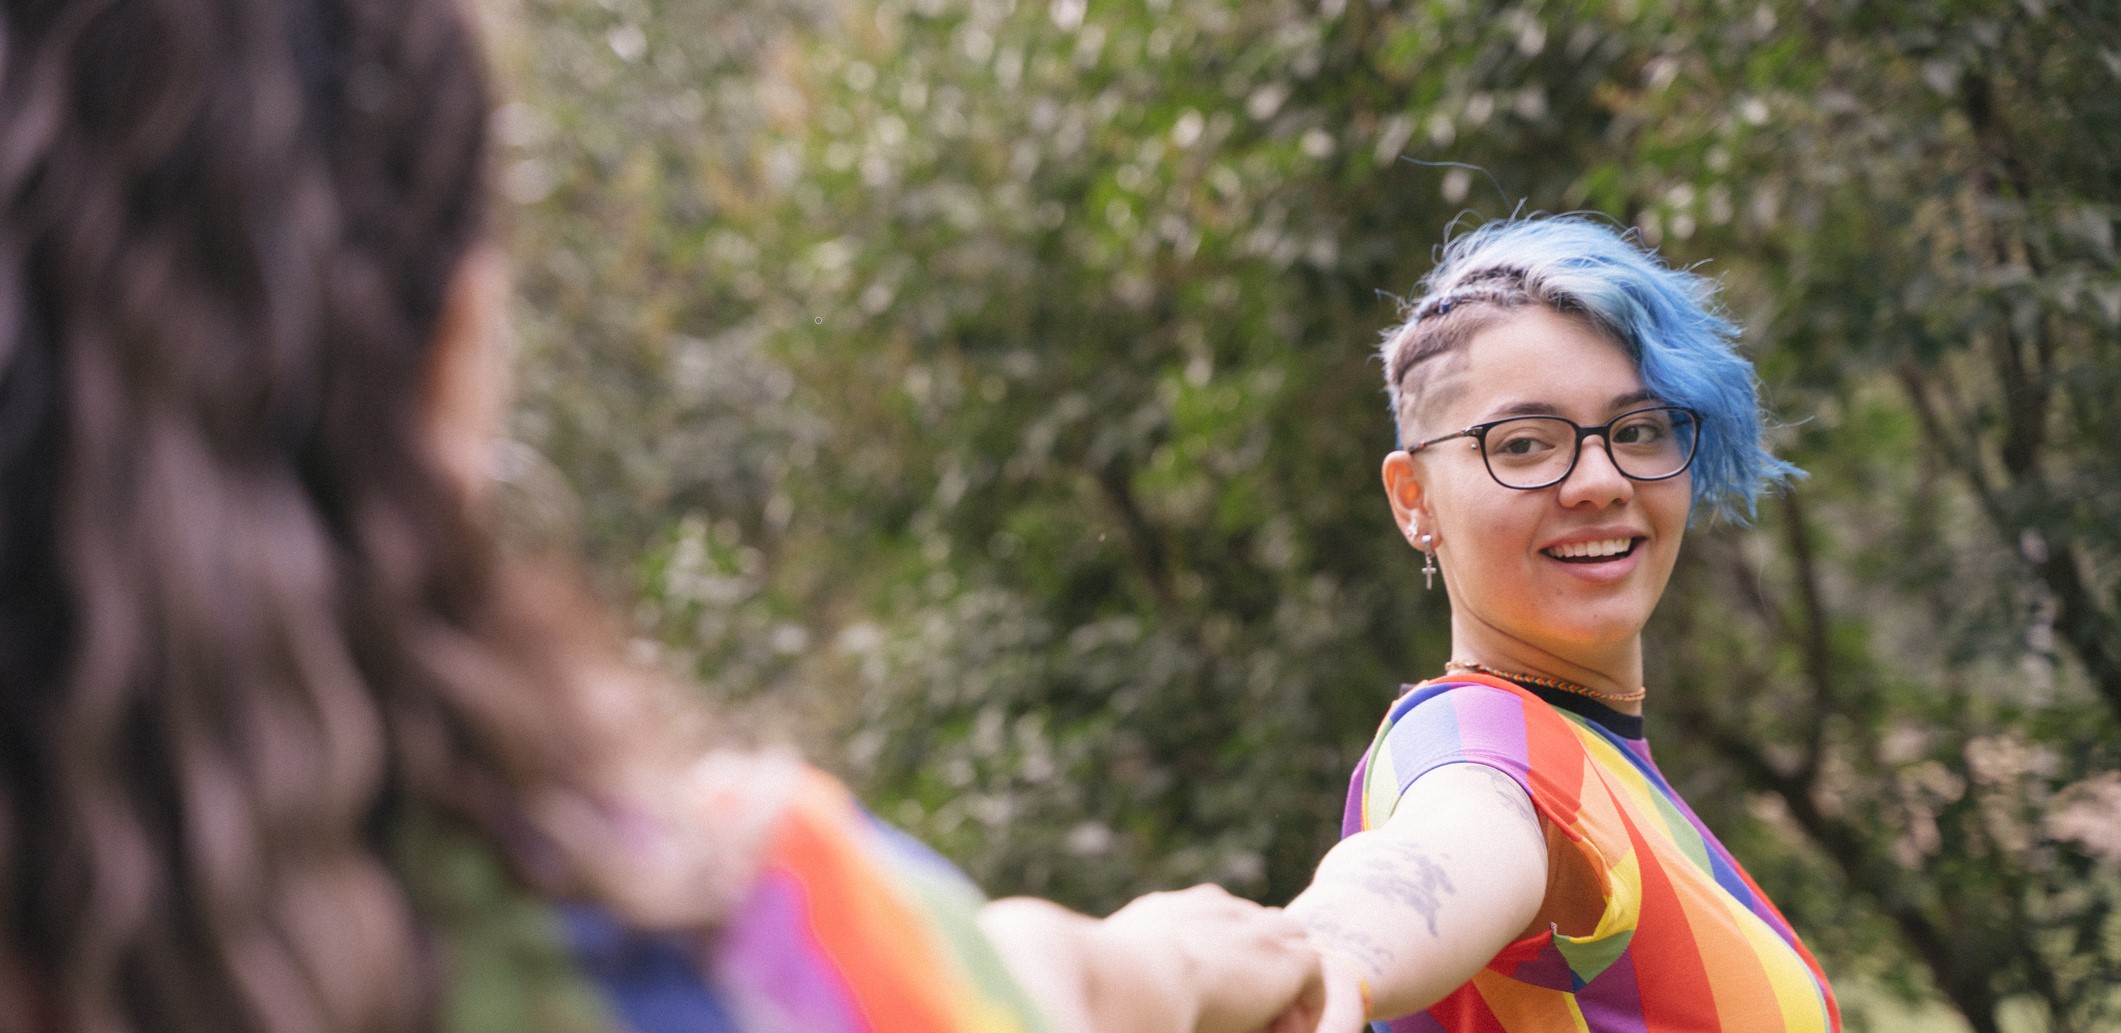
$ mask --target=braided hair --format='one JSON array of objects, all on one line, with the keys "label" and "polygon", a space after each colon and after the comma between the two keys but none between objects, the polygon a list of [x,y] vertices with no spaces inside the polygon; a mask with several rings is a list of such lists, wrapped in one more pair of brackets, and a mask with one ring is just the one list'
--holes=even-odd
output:
[{"label": "braided hair", "polygon": [[1458,354],[1482,330],[1528,306],[1542,306],[1585,323],[1626,351],[1648,389],[1667,404],[1689,407],[1702,415],[1703,435],[1691,477],[1696,512],[1710,510],[1740,522],[1751,515],[1758,492],[1803,473],[1767,452],[1761,441],[1763,421],[1753,365],[1735,349],[1738,327],[1721,312],[1717,282],[1690,271],[1672,268],[1628,234],[1583,216],[1512,218],[1489,223],[1449,240],[1417,297],[1405,306],[1400,323],[1386,331],[1380,351],[1395,424],[1402,440],[1410,439],[1426,403],[1424,365]]}]

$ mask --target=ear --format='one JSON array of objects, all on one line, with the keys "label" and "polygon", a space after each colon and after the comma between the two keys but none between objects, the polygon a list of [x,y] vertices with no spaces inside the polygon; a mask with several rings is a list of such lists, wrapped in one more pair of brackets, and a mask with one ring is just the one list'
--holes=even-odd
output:
[{"label": "ear", "polygon": [[1427,498],[1420,465],[1415,457],[1404,451],[1396,450],[1385,457],[1381,472],[1383,484],[1397,527],[1410,544],[1420,547],[1420,534],[1435,534],[1434,520],[1426,504]]},{"label": "ear", "polygon": [[469,251],[454,273],[437,326],[427,365],[426,401],[430,440],[440,463],[474,499],[484,496],[491,478],[489,457],[493,443],[502,435],[510,395],[509,360],[504,318],[509,290],[506,263],[496,246],[480,245]]}]

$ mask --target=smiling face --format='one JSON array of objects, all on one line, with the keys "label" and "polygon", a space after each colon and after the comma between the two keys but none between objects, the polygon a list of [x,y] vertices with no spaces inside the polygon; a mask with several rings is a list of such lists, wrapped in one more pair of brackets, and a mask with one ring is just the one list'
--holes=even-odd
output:
[{"label": "smiling face", "polygon": [[[1615,468],[1602,436],[1586,440],[1574,470],[1561,483],[1534,490],[1506,489],[1492,478],[1472,437],[1446,440],[1411,455],[1397,451],[1385,460],[1384,482],[1400,527],[1418,547],[1420,535],[1430,533],[1452,605],[1454,658],[1620,691],[1641,685],[1641,632],[1669,580],[1686,524],[1692,487],[1688,474],[1653,482],[1630,480]],[[1535,305],[1499,314],[1455,353],[1436,362],[1406,438],[1417,441],[1511,415],[1555,415],[1591,427],[1658,400],[1649,396],[1633,363],[1621,348],[1584,321]]]}]

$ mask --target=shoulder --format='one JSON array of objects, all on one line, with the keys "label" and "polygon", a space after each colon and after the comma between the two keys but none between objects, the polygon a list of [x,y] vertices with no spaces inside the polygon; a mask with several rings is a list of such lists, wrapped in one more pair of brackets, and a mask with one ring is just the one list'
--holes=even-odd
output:
[{"label": "shoulder", "polygon": [[816,768],[803,767],[793,772],[784,805],[769,829],[758,858],[754,896],[776,880],[794,879],[807,893],[845,894],[849,900],[881,901],[896,897],[908,905],[954,897],[955,903],[975,905],[982,899],[973,884],[952,864],[923,843],[871,815],[840,782]]},{"label": "shoulder", "polygon": [[1476,759],[1483,754],[1520,763],[1555,739],[1557,732],[1567,736],[1568,720],[1529,691],[1499,680],[1471,676],[1424,682],[1407,688],[1385,715],[1372,748],[1373,756],[1384,750],[1401,761],[1419,757],[1439,762],[1451,759]]},{"label": "shoulder", "polygon": [[1384,722],[1388,728],[1418,713],[1423,720],[1447,720],[1461,713],[1494,716],[1521,714],[1526,702],[1537,700],[1516,686],[1475,676],[1466,678],[1454,677],[1434,679],[1403,687],[1401,694],[1387,711]]},{"label": "shoulder", "polygon": [[707,962],[749,1029],[927,1030],[936,1033],[989,1030],[999,1033],[1042,1029],[1043,1022],[978,929],[977,914],[985,898],[957,868],[920,842],[871,816],[838,781],[812,767],[796,770],[789,793],[764,842],[747,895],[731,910],[711,945]]},{"label": "shoulder", "polygon": [[1388,711],[1355,777],[1360,809],[1351,808],[1346,831],[1375,826],[1389,816],[1415,781],[1444,766],[1475,763],[1506,775],[1537,803],[1540,795],[1535,769],[1548,764],[1561,752],[1582,750],[1566,720],[1533,694],[1507,682],[1475,676],[1455,677],[1410,685]]}]

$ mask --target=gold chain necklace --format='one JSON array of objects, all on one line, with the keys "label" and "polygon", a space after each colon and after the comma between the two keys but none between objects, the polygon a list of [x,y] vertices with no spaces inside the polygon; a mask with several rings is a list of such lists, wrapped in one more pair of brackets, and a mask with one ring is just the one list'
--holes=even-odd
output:
[{"label": "gold chain necklace", "polygon": [[1451,660],[1444,665],[1446,672],[1468,672],[1485,674],[1507,680],[1541,686],[1606,702],[1623,704],[1640,702],[1647,696],[1645,687],[1618,693],[1602,692],[1574,682],[1503,670],[1471,661]]}]

